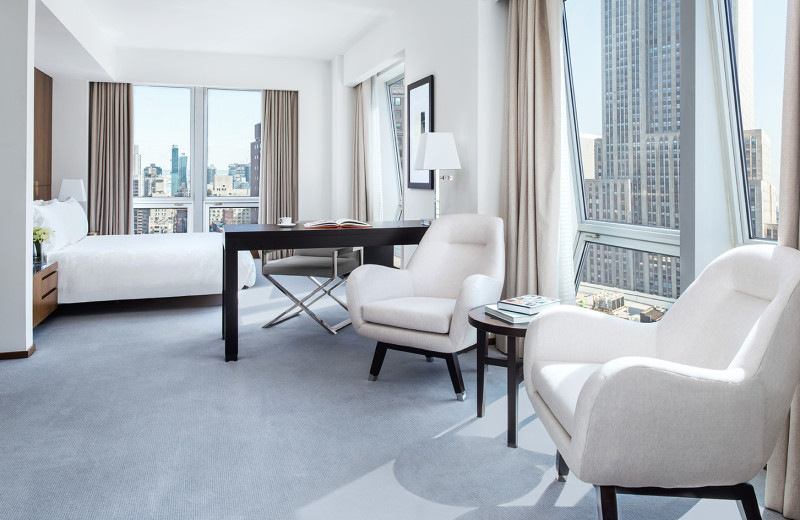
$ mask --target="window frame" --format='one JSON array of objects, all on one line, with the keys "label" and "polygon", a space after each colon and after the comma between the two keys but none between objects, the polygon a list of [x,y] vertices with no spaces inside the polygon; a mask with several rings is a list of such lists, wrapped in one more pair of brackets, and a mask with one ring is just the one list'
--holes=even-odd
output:
[{"label": "window frame", "polygon": [[562,58],[564,62],[564,74],[566,105],[570,168],[573,176],[573,192],[577,222],[577,236],[573,250],[575,291],[580,287],[582,272],[589,244],[594,244],[618,247],[681,258],[680,229],[675,229],[624,223],[620,223],[589,219],[585,197],[583,164],[578,121],[578,116],[573,79],[571,56],[566,6],[562,3]]},{"label": "window frame", "polygon": [[[181,88],[190,90],[190,161],[191,197],[131,197],[131,218],[133,219],[134,210],[141,208],[187,208],[187,233],[198,232],[208,232],[209,223],[208,210],[212,207],[259,207],[261,197],[243,196],[207,197],[205,177],[208,165],[208,90],[222,90],[256,92],[262,92],[257,89],[204,87],[199,86],[167,85],[148,83],[137,83],[133,86],[168,88]],[[263,114],[260,114],[261,123],[263,126]],[[131,172],[131,184],[133,181],[133,172]]]},{"label": "window frame", "polygon": [[732,22],[732,6],[730,0],[709,0],[714,7],[710,10],[712,14],[713,35],[716,65],[715,75],[717,80],[719,107],[722,115],[725,132],[723,136],[727,161],[726,165],[730,216],[733,227],[732,232],[736,246],[752,244],[775,244],[776,240],[757,237],[752,225],[749,191],[749,182],[747,178],[744,136],[739,89],[738,71],[734,33]]}]

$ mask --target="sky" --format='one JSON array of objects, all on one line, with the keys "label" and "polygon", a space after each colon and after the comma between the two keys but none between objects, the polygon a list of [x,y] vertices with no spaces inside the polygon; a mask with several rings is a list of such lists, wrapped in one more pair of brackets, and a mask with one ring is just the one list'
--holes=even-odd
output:
[{"label": "sky", "polygon": [[[143,168],[154,163],[166,172],[170,171],[172,145],[178,145],[180,153],[190,154],[191,124],[191,88],[134,86],[134,144],[139,146]],[[261,120],[261,91],[241,91],[210,89],[206,92],[208,96],[208,164],[227,171],[228,165],[237,162],[250,163],[250,143],[255,140],[254,125]]]},{"label": "sky", "polygon": [[[754,71],[755,127],[765,130],[771,139],[772,171],[772,182],[777,185],[779,178],[783,72],[784,67],[787,0],[753,0],[754,21]],[[601,79],[602,56],[601,35],[601,10],[602,0],[568,0],[566,5],[573,75],[580,132],[602,135],[601,104],[602,100]]]}]

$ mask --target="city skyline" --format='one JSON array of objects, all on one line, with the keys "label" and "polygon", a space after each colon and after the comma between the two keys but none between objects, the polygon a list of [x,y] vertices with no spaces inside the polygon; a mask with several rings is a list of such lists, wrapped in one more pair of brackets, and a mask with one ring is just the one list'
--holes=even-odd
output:
[{"label": "city skyline", "polygon": [[[139,146],[142,167],[154,164],[167,172],[171,171],[172,146],[176,146],[188,156],[188,172],[191,177],[192,164],[191,149],[191,89],[187,87],[134,86],[134,143]],[[229,164],[250,163],[250,144],[253,140],[253,129],[255,124],[260,123],[261,99],[260,91],[208,89],[208,123],[207,127],[208,157],[206,167],[213,165],[219,168],[227,168]]]}]

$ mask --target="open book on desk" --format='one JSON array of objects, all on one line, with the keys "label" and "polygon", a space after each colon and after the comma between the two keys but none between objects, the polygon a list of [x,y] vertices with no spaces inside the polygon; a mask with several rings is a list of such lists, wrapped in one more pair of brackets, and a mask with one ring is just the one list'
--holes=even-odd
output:
[{"label": "open book on desk", "polygon": [[372,227],[371,225],[365,222],[353,219],[342,218],[337,220],[318,220],[305,223],[304,227],[308,229],[333,228],[353,228]]}]

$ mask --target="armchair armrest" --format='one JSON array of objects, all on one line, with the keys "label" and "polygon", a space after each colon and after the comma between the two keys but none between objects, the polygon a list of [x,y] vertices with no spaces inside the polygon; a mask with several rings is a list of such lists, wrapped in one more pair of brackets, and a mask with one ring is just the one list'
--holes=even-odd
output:
[{"label": "armchair armrest", "polygon": [[371,264],[367,264],[358,267],[349,275],[346,286],[347,303],[354,330],[358,331],[364,323],[362,308],[367,303],[397,298],[413,296],[413,285],[409,271]]},{"label": "armchair armrest", "polygon": [[763,427],[763,394],[757,384],[740,369],[716,370],[700,368],[652,358],[626,357],[606,363],[587,380],[579,395],[572,435],[573,455],[577,461],[576,474],[586,481],[602,485],[611,483],[622,486],[691,487],[706,485],[726,485],[745,482],[754,477],[766,462],[772,450],[771,442],[765,438]]},{"label": "armchair armrest", "polygon": [[464,348],[474,343],[476,335],[475,329],[468,324],[468,314],[471,309],[478,306],[497,302],[501,294],[503,284],[503,280],[497,280],[481,274],[474,274],[464,280],[456,300],[453,317],[449,334],[452,344],[458,349]]}]

